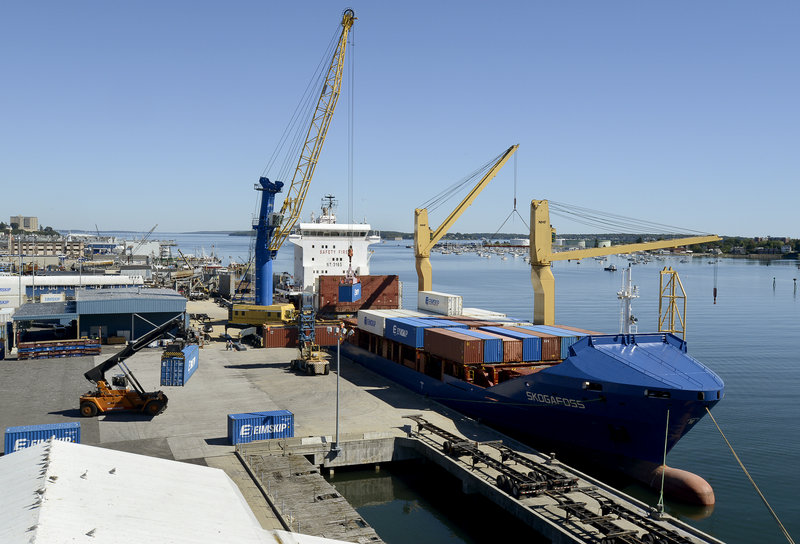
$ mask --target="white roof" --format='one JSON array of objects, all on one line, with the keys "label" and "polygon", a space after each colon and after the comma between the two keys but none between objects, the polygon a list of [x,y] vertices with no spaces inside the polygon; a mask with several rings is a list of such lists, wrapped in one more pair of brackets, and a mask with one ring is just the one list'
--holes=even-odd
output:
[{"label": "white roof", "polygon": [[236,485],[219,469],[78,444],[52,440],[0,457],[0,541],[7,544],[68,543],[107,543],[156,541],[161,543],[253,543],[314,544],[335,541],[278,531],[265,531],[259,524]]}]

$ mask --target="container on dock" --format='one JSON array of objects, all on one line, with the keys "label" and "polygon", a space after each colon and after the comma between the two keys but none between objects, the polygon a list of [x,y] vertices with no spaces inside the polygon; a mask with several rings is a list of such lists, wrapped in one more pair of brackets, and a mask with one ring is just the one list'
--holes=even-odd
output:
[{"label": "container on dock", "polygon": [[76,422],[60,423],[11,427],[5,429],[4,452],[6,455],[48,440],[51,438],[58,440],[69,442],[80,443],[81,435],[81,430],[80,423]]},{"label": "container on dock", "polygon": [[66,300],[65,293],[44,293],[40,295],[40,303],[55,302],[62,302]]},{"label": "container on dock", "polygon": [[402,296],[402,285],[397,275],[369,275],[365,276],[359,276],[361,293],[360,300],[348,302],[339,298],[339,287],[345,276],[319,276],[317,280],[316,291],[318,293],[316,301],[317,305],[317,311],[324,314],[349,313],[355,313],[361,309],[396,309],[400,307]]},{"label": "container on dock", "polygon": [[160,386],[185,386],[187,382],[196,371],[199,365],[199,348],[197,344],[191,344],[180,349],[176,344],[173,350],[169,345],[162,354],[161,363],[161,375]]},{"label": "container on dock", "polygon": [[426,351],[450,361],[463,364],[479,364],[483,362],[483,339],[462,334],[465,329],[429,328],[424,330],[424,346]]},{"label": "container on dock", "polygon": [[409,317],[397,317],[395,318],[387,318],[385,321],[384,337],[418,349],[424,347],[424,330],[427,328],[466,328],[466,325],[442,319],[428,319]]},{"label": "container on dock", "polygon": [[463,301],[462,296],[432,291],[418,291],[418,309],[446,316],[457,316],[462,314],[463,306]]},{"label": "container on dock", "polygon": [[539,337],[541,341],[541,361],[554,361],[563,359],[562,350],[561,337],[548,333],[539,332],[530,328],[530,326],[507,326],[506,328],[533,335]]},{"label": "container on dock", "polygon": [[497,326],[495,327],[484,327],[480,329],[497,334],[513,338],[522,342],[522,361],[529,362],[542,360],[542,339],[538,336],[534,335],[531,331],[526,331],[514,329],[510,327]]},{"label": "container on dock", "polygon": [[296,347],[298,342],[298,330],[296,326],[264,326],[262,333],[262,344],[265,348],[288,347]]},{"label": "container on dock", "polygon": [[357,283],[349,284],[345,283],[338,286],[338,298],[339,302],[352,303],[359,301],[361,298],[361,284]]},{"label": "container on dock", "polygon": [[232,414],[228,414],[227,418],[228,428],[228,441],[232,445],[260,440],[265,440],[277,438],[290,438],[294,436],[294,417],[291,411],[284,410]]},{"label": "container on dock", "polygon": [[459,329],[457,333],[469,336],[482,340],[483,346],[483,363],[500,363],[504,362],[503,347],[503,343],[501,338],[490,333],[470,328],[471,329]]}]

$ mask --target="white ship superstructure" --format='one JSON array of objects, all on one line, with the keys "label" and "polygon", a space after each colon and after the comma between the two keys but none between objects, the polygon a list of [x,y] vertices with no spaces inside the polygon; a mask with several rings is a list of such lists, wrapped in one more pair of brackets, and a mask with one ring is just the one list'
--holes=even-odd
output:
[{"label": "white ship superstructure", "polygon": [[[313,291],[318,277],[322,275],[345,275],[350,265],[357,275],[369,275],[370,245],[381,242],[380,236],[371,232],[371,226],[366,223],[336,223],[335,200],[329,194],[323,201],[322,214],[315,218],[312,213],[311,222],[299,224],[295,232],[289,236],[288,240],[295,244],[294,263],[294,275],[295,289],[306,291]],[[348,251],[351,246],[353,251],[352,266],[348,257]]]}]

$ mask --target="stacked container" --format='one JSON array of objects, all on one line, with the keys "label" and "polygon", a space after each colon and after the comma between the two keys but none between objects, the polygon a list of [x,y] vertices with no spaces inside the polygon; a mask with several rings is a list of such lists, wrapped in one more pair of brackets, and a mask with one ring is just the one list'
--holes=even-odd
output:
[{"label": "stacked container", "polygon": [[442,319],[405,318],[401,317],[397,318],[387,318],[385,321],[384,337],[418,349],[424,347],[424,331],[428,328],[467,328],[465,325]]},{"label": "stacked container", "polygon": [[68,423],[61,423],[12,427],[7,428],[5,432],[4,451],[6,455],[51,439],[69,442],[80,443],[81,435],[81,430],[80,423],[74,422]]},{"label": "stacked container", "polygon": [[503,362],[508,363],[519,362],[523,361],[523,355],[522,340],[490,332],[486,328],[482,328],[479,332],[486,335],[499,339],[502,343]]},{"label": "stacked container", "polygon": [[459,334],[473,337],[482,341],[483,347],[483,363],[500,363],[504,362],[503,346],[504,346],[502,339],[498,336],[487,332],[478,330],[467,329],[458,331]]},{"label": "stacked container", "polygon": [[568,330],[552,326],[538,325],[531,326],[521,327],[533,331],[561,337],[560,344],[560,355],[561,359],[566,359],[569,355],[569,347],[575,343],[580,338],[587,335]]},{"label": "stacked container", "polygon": [[162,354],[161,363],[161,386],[185,386],[187,382],[196,371],[198,367],[199,359],[199,349],[197,344],[190,344],[179,350],[176,344],[174,349],[169,345]]},{"label": "stacked container", "polygon": [[386,318],[401,317],[422,317],[427,314],[411,310],[395,309],[387,310],[358,310],[358,328],[365,331],[370,332],[379,336],[384,336],[385,322]]},{"label": "stacked container", "polygon": [[483,327],[480,330],[489,332],[522,341],[522,361],[528,362],[533,361],[538,361],[542,360],[542,342],[540,337],[536,336],[533,332],[514,329],[509,327]]},{"label": "stacked container", "polygon": [[290,438],[294,436],[294,421],[293,414],[287,410],[275,410],[271,411],[231,414],[227,415],[228,437],[230,445],[242,443],[247,443],[257,440],[265,440],[277,438]]},{"label": "stacked container", "polygon": [[561,348],[561,337],[548,333],[539,332],[532,329],[530,325],[525,325],[521,326],[508,326],[504,328],[536,336],[540,338],[541,348],[541,361],[555,361],[563,358]]},{"label": "stacked container", "polygon": [[462,364],[481,364],[484,360],[482,339],[462,334],[469,329],[429,328],[424,330],[424,345],[427,352],[447,360]]},{"label": "stacked container", "polygon": [[418,291],[418,310],[427,311],[446,316],[457,316],[462,315],[463,305],[463,300],[461,296],[432,291]]}]

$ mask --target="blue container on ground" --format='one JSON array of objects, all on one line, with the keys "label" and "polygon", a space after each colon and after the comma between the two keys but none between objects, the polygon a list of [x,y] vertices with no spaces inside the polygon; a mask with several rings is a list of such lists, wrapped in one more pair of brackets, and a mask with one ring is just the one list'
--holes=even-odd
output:
[{"label": "blue container on ground", "polygon": [[4,342],[1,338],[0,341],[0,360],[3,360],[5,355],[5,347]]},{"label": "blue container on ground", "polygon": [[504,336],[521,340],[522,344],[523,352],[522,356],[524,361],[528,362],[537,361],[541,361],[541,338],[531,335],[501,327],[488,326],[482,327],[478,330],[483,330]]},{"label": "blue container on ground", "polygon": [[5,432],[4,451],[6,455],[48,440],[51,438],[68,442],[80,443],[81,433],[80,423],[76,422],[61,423],[12,427],[7,428]]},{"label": "blue container on ground", "polygon": [[566,359],[569,355],[569,347],[586,335],[573,331],[552,326],[540,325],[534,325],[530,326],[520,326],[520,328],[561,337],[561,358]]},{"label": "blue container on ground", "polygon": [[161,386],[185,386],[190,377],[196,372],[199,364],[199,347],[195,344],[189,344],[181,350],[181,355],[166,357],[162,357],[161,364]]},{"label": "blue container on ground", "polygon": [[424,348],[424,330],[427,328],[452,328],[467,329],[466,325],[443,319],[439,319],[407,317],[408,318],[387,318],[385,321],[384,337],[418,349]]},{"label": "blue container on ground", "polygon": [[228,440],[231,445],[242,443],[247,443],[258,440],[265,440],[277,438],[290,438],[294,436],[294,416],[289,410],[275,410],[271,411],[233,414],[228,414]]},{"label": "blue container on ground", "polygon": [[479,330],[473,330],[467,329],[465,330],[460,330],[457,332],[483,340],[484,356],[484,363],[503,363],[503,340],[494,336],[483,333]]},{"label": "blue container on ground", "polygon": [[356,302],[361,299],[361,283],[356,283],[354,284],[340,284],[338,288],[338,296],[339,302]]}]

